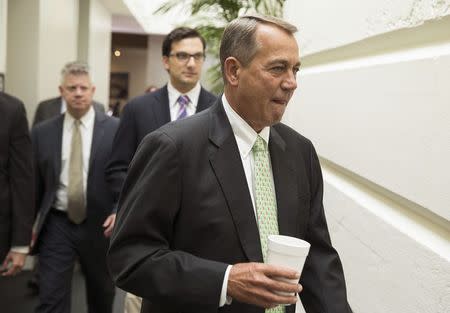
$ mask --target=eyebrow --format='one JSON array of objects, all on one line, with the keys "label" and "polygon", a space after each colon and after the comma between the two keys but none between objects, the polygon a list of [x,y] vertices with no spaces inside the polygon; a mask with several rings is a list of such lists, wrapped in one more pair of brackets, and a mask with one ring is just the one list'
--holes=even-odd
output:
[{"label": "eyebrow", "polygon": [[[276,59],[271,61],[270,61],[268,65],[269,66],[277,64],[277,63],[280,64],[280,63],[284,65],[288,65],[288,61],[287,61],[283,59]],[[299,62],[294,65],[294,66],[299,67],[301,66],[301,62],[299,60]]]}]

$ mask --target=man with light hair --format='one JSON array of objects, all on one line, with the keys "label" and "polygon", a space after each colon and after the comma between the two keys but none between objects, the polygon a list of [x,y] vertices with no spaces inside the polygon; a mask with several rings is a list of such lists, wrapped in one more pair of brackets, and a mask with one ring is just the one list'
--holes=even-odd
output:
[{"label": "man with light hair", "polygon": [[39,253],[39,271],[40,279],[39,302],[36,313],[69,313],[71,305],[71,284],[74,265],[78,259],[86,281],[88,312],[111,313],[114,295],[114,286],[107,270],[105,259],[108,242],[114,224],[113,199],[104,175],[104,167],[111,150],[113,138],[118,126],[118,120],[93,109],[92,104],[95,87],[91,81],[88,65],[79,61],[69,63],[63,68],[60,89],[61,96],[67,105],[67,109],[65,113],[36,125],[32,131],[32,135],[36,180],[36,206],[39,213],[36,229],[36,242],[33,248],[33,253]]},{"label": "man with light hair", "polygon": [[[294,26],[277,18],[254,15],[248,15],[236,19],[226,27],[221,42],[220,57],[225,84],[224,93],[210,109],[178,123],[166,125],[145,138],[135,156],[123,188],[117,222],[112,238],[108,258],[111,272],[118,286],[144,298],[142,312],[259,312],[294,312],[297,299],[294,293],[299,294],[307,313],[350,313],[342,267],[338,254],[331,244],[322,202],[323,183],[319,161],[312,142],[280,122],[288,103],[297,87],[296,76],[300,66],[298,45],[293,34],[296,30]],[[294,270],[267,264],[267,237],[275,234],[285,235],[307,240],[311,246],[302,274]],[[289,283],[294,279],[300,283]]]}]

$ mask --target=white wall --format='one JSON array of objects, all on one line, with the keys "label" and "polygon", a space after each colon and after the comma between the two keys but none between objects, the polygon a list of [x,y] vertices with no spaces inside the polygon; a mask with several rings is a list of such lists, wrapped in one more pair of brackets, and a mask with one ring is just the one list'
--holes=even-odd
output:
[{"label": "white wall", "polygon": [[169,78],[167,71],[164,68],[162,62],[162,43],[165,36],[149,35],[148,38],[148,43],[147,47],[148,51],[147,58],[147,85],[154,85],[158,87],[161,87],[166,84]]},{"label": "white wall", "polygon": [[105,105],[107,105],[109,98],[110,59],[111,49],[111,38],[112,16],[110,13],[99,0],[92,0],[90,3],[90,8],[88,48],[88,63],[90,64],[92,71],[92,78],[96,86],[95,99]]},{"label": "white wall", "polygon": [[347,276],[350,301],[356,312],[423,312],[444,313],[450,306],[450,192],[450,104],[450,1],[414,0],[396,1],[380,0],[342,0],[288,1],[285,6],[285,17],[297,25],[303,66],[299,76],[299,87],[290,104],[285,121],[314,142],[323,164],[325,183],[325,202],[333,240],[341,254]]}]

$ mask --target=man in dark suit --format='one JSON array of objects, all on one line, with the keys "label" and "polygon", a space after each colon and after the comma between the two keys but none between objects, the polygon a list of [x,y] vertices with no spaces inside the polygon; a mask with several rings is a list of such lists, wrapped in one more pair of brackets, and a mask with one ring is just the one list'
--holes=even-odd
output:
[{"label": "man in dark suit", "polygon": [[106,170],[107,179],[113,190],[115,200],[117,203],[126,174],[129,165],[142,139],[149,133],[169,122],[188,116],[206,109],[216,100],[215,96],[200,86],[199,81],[205,54],[205,40],[196,30],[185,27],[175,29],[165,37],[162,47],[162,58],[163,64],[169,75],[170,79],[167,85],[153,92],[145,94],[133,99],[125,106],[121,116],[120,125],[115,137],[111,158]]},{"label": "man in dark suit", "polygon": [[0,209],[0,262],[1,276],[9,276],[14,275],[21,271],[28,253],[34,216],[34,199],[32,153],[32,148],[25,109],[21,101],[0,91]]},{"label": "man in dark suit", "polygon": [[[48,99],[39,103],[35,113],[33,122],[33,126],[43,121],[56,116],[62,114],[66,111],[66,105],[62,97],[58,97],[54,98]],[[96,111],[104,113],[105,111],[104,106],[100,103],[93,101],[94,108]]]},{"label": "man in dark suit", "polygon": [[[276,18],[252,15],[241,17],[230,23],[225,30],[221,42],[220,57],[225,85],[224,94],[213,107],[188,119],[161,127],[144,139],[130,167],[119,204],[120,208],[108,255],[110,270],[118,286],[144,298],[142,312],[294,312],[294,306],[280,306],[295,303],[296,297],[279,292],[298,292],[307,313],[350,313],[342,267],[337,253],[331,244],[322,203],[323,185],[319,160],[310,141],[279,121],[297,85],[296,75],[300,65],[298,48],[294,35],[296,27]],[[301,276],[297,271],[263,263],[266,259],[267,236],[271,234],[281,234],[304,239],[312,245]],[[299,278],[299,284],[285,281]]]},{"label": "man in dark suit", "polygon": [[36,205],[39,210],[39,219],[37,223],[37,237],[33,252],[39,253],[39,264],[40,284],[38,313],[51,312],[70,313],[71,286],[72,272],[77,258],[86,281],[88,312],[111,313],[114,294],[114,287],[106,267],[105,259],[109,236],[115,221],[115,213],[111,210],[113,206],[112,196],[105,179],[104,167],[111,150],[112,141],[118,126],[118,120],[96,111],[92,108],[92,99],[95,89],[91,82],[87,65],[80,62],[72,62],[65,66],[62,73],[61,96],[65,99],[67,106],[66,113],[39,124],[31,130],[34,153],[36,178]]}]

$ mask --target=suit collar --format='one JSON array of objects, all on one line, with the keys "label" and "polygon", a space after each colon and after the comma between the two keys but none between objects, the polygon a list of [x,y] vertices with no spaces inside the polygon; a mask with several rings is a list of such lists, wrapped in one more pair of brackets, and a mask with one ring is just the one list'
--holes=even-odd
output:
[{"label": "suit collar", "polygon": [[299,223],[298,185],[296,171],[298,160],[294,160],[288,150],[286,143],[280,135],[276,127],[271,127],[271,130],[269,144],[269,149],[277,202],[277,214],[279,229],[279,233],[283,235],[293,236],[298,237],[300,221]]},{"label": "suit collar", "polygon": [[91,169],[96,156],[96,152],[98,151],[98,148],[101,144],[104,133],[104,123],[107,118],[107,116],[103,113],[99,112],[95,112],[95,116],[93,133],[91,147],[91,151],[89,161],[89,173],[92,173]]},{"label": "suit collar", "polygon": [[200,93],[197,105],[196,113],[197,113],[206,109],[207,109],[212,101],[211,99],[212,97],[210,93],[206,91],[202,86],[200,92]]},{"label": "suit collar", "polygon": [[167,85],[150,94],[149,96],[153,96],[155,100],[154,103],[150,103],[154,112],[154,115],[157,121],[157,125],[163,125],[171,121],[170,113],[169,100]]},{"label": "suit collar", "polygon": [[248,188],[244,171],[235,138],[229,122],[222,105],[220,97],[210,112],[210,122],[209,137],[212,144],[209,155],[211,164],[227,201],[229,210],[233,219],[235,227],[241,243],[242,248],[248,260],[259,262],[263,261],[258,229]]},{"label": "suit collar", "polygon": [[[212,144],[209,155],[211,164],[225,196],[244,252],[249,261],[263,262],[259,233],[244,171],[235,138],[220,97],[210,111],[210,122],[209,137]],[[298,237],[300,224],[299,217],[299,199],[297,175],[295,175],[296,163],[289,151],[285,141],[275,127],[271,127],[269,143],[269,148],[277,202],[279,230],[280,234]]]}]

